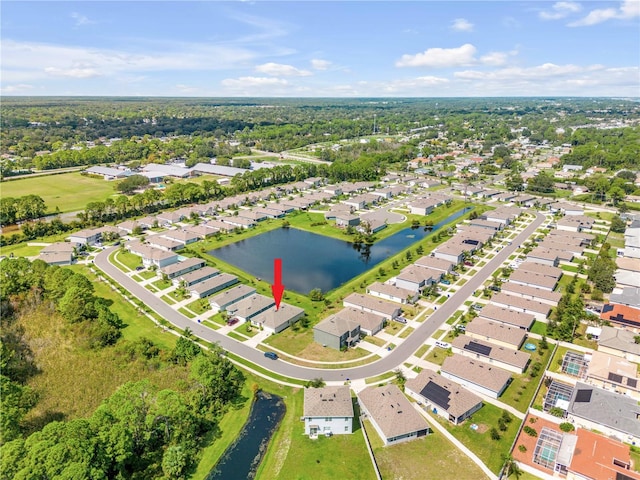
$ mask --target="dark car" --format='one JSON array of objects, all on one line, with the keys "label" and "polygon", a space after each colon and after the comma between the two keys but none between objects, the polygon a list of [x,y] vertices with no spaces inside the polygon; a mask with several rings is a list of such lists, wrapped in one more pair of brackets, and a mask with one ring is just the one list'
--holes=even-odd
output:
[{"label": "dark car", "polygon": [[230,319],[226,322],[228,326],[232,326],[238,323],[239,321],[240,320],[236,317]]},{"label": "dark car", "polygon": [[264,352],[264,356],[273,360],[277,360],[278,359],[278,355],[274,352],[266,351],[268,352]]},{"label": "dark car", "polygon": [[135,270],[138,271],[140,271],[144,269],[144,267],[142,266],[137,266]]},{"label": "dark car", "polygon": [[494,292],[499,292],[501,291],[501,287],[496,285],[492,285],[488,288],[491,290],[496,291]]}]

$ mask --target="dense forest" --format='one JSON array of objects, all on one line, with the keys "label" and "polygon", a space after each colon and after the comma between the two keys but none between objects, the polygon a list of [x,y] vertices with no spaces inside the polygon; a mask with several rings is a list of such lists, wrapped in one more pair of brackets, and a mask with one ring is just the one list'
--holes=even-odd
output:
[{"label": "dense forest", "polygon": [[[358,138],[376,133],[410,135],[408,145],[416,146],[422,141],[436,138],[443,133],[450,142],[482,140],[484,151],[514,139],[520,134],[536,144],[546,140],[552,144],[566,142],[582,147],[590,136],[582,127],[620,118],[637,119],[640,115],[639,105],[633,101],[600,99],[515,99],[501,98],[479,99],[243,99],[53,98],[14,97],[3,100],[2,130],[0,134],[0,153],[15,156],[12,163],[2,162],[3,175],[25,168],[45,169],[113,162],[163,162],[172,158],[183,158],[192,162],[219,156],[223,158],[246,152],[248,147],[277,152],[319,143]],[[327,161],[334,159],[329,149],[321,153]],[[436,148],[423,150],[422,154],[443,153]],[[624,163],[628,161],[626,153],[618,161]],[[601,146],[608,143],[593,140]],[[587,161],[598,163],[598,158]]]},{"label": "dense forest", "polygon": [[[95,295],[92,283],[83,275],[67,268],[51,267],[38,260],[15,259],[0,262],[1,347],[0,402],[2,410],[0,425],[0,479],[50,478],[83,479],[104,479],[183,478],[196,459],[204,436],[214,429],[219,418],[239,396],[244,382],[243,376],[216,348],[204,353],[185,332],[171,352],[164,352],[144,338],[132,343],[119,340],[123,321],[110,310],[110,301]],[[145,362],[156,371],[167,364],[181,365],[187,370],[186,381],[180,390],[161,388],[146,380],[124,383],[87,418],[42,418],[28,422],[24,419],[39,401],[39,393],[28,385],[30,378],[44,373],[48,364],[41,365],[34,349],[40,346],[24,332],[24,322],[43,314],[55,322],[59,315],[64,329],[62,336],[73,338],[79,352],[109,348],[132,361]]]}]

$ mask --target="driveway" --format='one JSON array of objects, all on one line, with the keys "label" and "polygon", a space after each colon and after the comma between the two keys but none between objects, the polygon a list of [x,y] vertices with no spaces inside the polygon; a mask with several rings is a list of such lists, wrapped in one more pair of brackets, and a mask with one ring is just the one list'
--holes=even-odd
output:
[{"label": "driveway", "polygon": [[403,342],[382,359],[367,365],[343,369],[322,369],[305,367],[291,364],[281,360],[274,361],[266,358],[262,352],[199,324],[177,312],[164,302],[110,263],[108,259],[111,252],[119,247],[112,247],[103,251],[95,257],[95,265],[162,317],[181,329],[190,328],[195,335],[209,342],[217,343],[224,349],[278,374],[297,379],[308,380],[319,377],[327,381],[339,381],[360,379],[376,376],[393,370],[402,365],[464,302],[506,260],[545,220],[544,214],[528,211],[536,215],[536,219],[506,247],[505,247],[427,319]]}]

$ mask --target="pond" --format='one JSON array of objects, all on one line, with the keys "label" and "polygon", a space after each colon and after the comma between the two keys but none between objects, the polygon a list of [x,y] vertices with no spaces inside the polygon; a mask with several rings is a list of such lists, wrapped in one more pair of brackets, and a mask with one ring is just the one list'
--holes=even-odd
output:
[{"label": "pond", "polygon": [[453,214],[429,229],[422,227],[404,229],[370,246],[360,245],[292,228],[283,228],[270,231],[208,252],[212,256],[218,258],[270,283],[273,283],[273,258],[282,258],[282,282],[287,290],[308,294],[313,288],[320,288],[324,293],[333,290],[354,277],[372,268],[377,264],[434,232],[446,224],[460,217],[472,207],[467,207]]},{"label": "pond", "polygon": [[256,396],[247,421],[235,442],[227,449],[218,463],[205,480],[240,480],[253,479],[272,436],[285,413],[286,408],[281,397],[259,391]]}]

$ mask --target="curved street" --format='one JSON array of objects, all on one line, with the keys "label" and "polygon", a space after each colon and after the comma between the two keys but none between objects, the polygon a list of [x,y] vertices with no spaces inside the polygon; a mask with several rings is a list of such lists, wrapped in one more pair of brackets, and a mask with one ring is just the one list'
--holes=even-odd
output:
[{"label": "curved street", "polygon": [[545,216],[539,212],[528,211],[536,216],[535,220],[527,227],[509,244],[500,251],[464,285],[433,313],[403,342],[382,359],[366,365],[342,369],[332,369],[312,368],[291,364],[281,360],[274,361],[265,357],[262,351],[253,348],[189,319],[171,307],[110,263],[109,256],[117,247],[112,247],[104,250],[95,257],[95,265],[159,315],[180,329],[190,328],[194,335],[206,341],[219,344],[223,349],[242,357],[272,372],[289,377],[304,380],[309,380],[320,377],[327,381],[343,381],[347,379],[353,380],[373,377],[393,370],[403,364],[467,299],[475,290],[481,287],[483,283],[545,220]]}]

